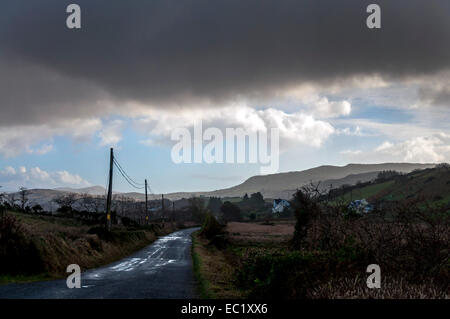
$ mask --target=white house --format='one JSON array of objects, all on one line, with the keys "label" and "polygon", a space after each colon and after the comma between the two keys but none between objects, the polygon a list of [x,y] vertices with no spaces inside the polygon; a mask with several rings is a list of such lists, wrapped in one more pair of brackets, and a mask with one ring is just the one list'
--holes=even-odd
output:
[{"label": "white house", "polygon": [[290,207],[290,203],[286,200],[282,199],[275,199],[273,202],[272,213],[276,214],[277,213],[282,213],[285,209]]}]

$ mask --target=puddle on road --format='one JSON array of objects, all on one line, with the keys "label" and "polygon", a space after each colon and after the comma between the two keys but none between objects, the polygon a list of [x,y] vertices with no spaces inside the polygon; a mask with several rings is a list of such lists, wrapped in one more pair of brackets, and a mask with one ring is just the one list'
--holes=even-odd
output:
[{"label": "puddle on road", "polygon": [[[160,255],[164,252],[164,248],[166,248],[168,242],[177,241],[181,243],[189,243],[191,242],[190,238],[182,237],[176,233],[174,234],[165,236],[159,239],[152,244],[148,252],[147,251],[148,256],[144,257],[136,257],[127,259],[112,266],[90,271],[83,276],[87,279],[96,280],[101,280],[108,277],[108,273],[115,272],[124,273],[128,273],[136,269],[141,266],[144,266],[144,274],[152,274],[156,272],[158,268],[164,267],[166,265],[175,263],[180,260],[170,258],[172,259],[161,258]],[[91,286],[87,285],[86,288]]]}]

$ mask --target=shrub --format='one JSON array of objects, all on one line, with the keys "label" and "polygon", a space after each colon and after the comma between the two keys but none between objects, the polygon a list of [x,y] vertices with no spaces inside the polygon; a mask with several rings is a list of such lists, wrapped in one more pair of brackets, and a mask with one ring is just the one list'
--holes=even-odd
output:
[{"label": "shrub", "polygon": [[305,190],[298,190],[294,195],[292,202],[293,207],[295,215],[297,221],[296,222],[293,240],[292,241],[292,246],[296,249],[300,249],[304,244],[308,234],[308,231],[311,226],[313,219],[321,215],[321,209],[319,205],[318,200],[315,195],[308,191],[304,189]]},{"label": "shrub", "polygon": [[189,205],[188,209],[191,214],[193,222],[203,223],[205,219],[207,211],[205,207],[205,203],[204,199],[195,197],[189,199]]},{"label": "shrub", "polygon": [[39,252],[33,241],[29,238],[28,234],[19,221],[13,215],[6,215],[1,217],[0,218],[0,273],[5,274],[37,274],[42,272],[44,268]]},{"label": "shrub", "polygon": [[108,241],[112,241],[113,240],[113,236],[105,227],[101,226],[97,226],[93,227],[88,230],[88,234],[96,234],[100,239]]},{"label": "shrub", "polygon": [[328,275],[328,268],[327,264],[322,257],[318,256],[303,254],[297,251],[291,252],[284,251],[265,254],[257,253],[251,253],[236,273],[237,285],[242,289],[246,290],[249,298],[264,299],[292,299],[304,298],[309,290],[321,279]]},{"label": "shrub", "polygon": [[216,236],[220,234],[221,234],[223,228],[212,214],[208,213],[206,216],[205,221],[202,226],[200,233],[200,234],[208,239],[211,239]]},{"label": "shrub", "polygon": [[242,220],[242,216],[240,208],[236,205],[228,201],[227,201],[222,205],[221,209],[220,209],[223,215],[223,219],[227,222],[232,221],[238,221]]},{"label": "shrub", "polygon": [[140,225],[137,222],[128,217],[122,217],[121,220],[122,224],[126,227],[137,227]]}]

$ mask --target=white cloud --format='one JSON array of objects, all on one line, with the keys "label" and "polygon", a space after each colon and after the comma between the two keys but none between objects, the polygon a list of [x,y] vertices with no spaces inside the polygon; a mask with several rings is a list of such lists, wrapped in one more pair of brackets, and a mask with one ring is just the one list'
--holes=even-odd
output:
[{"label": "white cloud", "polygon": [[386,141],[383,143],[374,150],[377,152],[385,152],[390,150],[391,149],[395,147],[396,146],[392,143],[388,141]]},{"label": "white cloud", "polygon": [[425,163],[431,163],[450,162],[450,134],[439,133],[428,136],[419,136],[398,142],[386,141],[374,148],[373,151],[364,152],[360,151],[342,151],[341,154],[353,161],[374,163],[379,162],[402,162]]},{"label": "white cloud", "polygon": [[106,124],[105,124],[103,128],[98,134],[100,138],[100,145],[103,146],[116,146],[122,139],[122,131],[125,125],[124,121],[120,120],[115,120],[111,122]]},{"label": "white cloud", "polygon": [[147,113],[145,117],[137,119],[134,126],[149,137],[141,143],[148,145],[163,144],[173,145],[173,141],[170,140],[171,132],[176,128],[182,127],[191,129],[195,121],[201,120],[203,125],[203,130],[209,127],[215,127],[224,131],[225,128],[243,128],[250,131],[263,131],[265,132],[271,128],[278,128],[280,135],[280,145],[283,146],[305,145],[315,147],[321,146],[335,131],[334,127],[328,122],[317,120],[311,115],[306,114],[303,112],[291,113],[287,113],[281,110],[270,108],[262,110],[258,110],[242,104],[235,104],[218,109],[199,109],[186,111],[156,110]]},{"label": "white cloud", "polygon": [[67,171],[59,171],[49,172],[38,167],[32,167],[28,169],[22,166],[17,169],[10,166],[8,166],[0,170],[0,183],[5,190],[14,191],[19,187],[24,186],[28,188],[50,188],[67,186],[76,187],[85,187],[90,185],[90,183],[77,174],[73,174]]},{"label": "white cloud", "polygon": [[62,183],[72,185],[82,185],[88,183],[82,179],[79,175],[75,175],[70,173],[66,171],[59,171],[54,174],[56,180]]},{"label": "white cloud", "polygon": [[360,150],[343,150],[345,151],[341,151],[340,154],[345,155],[351,155],[353,156],[361,154],[363,152]]},{"label": "white cloud", "polygon": [[424,120],[420,122],[414,121],[416,122],[390,123],[383,123],[366,119],[337,119],[332,121],[334,125],[352,126],[356,125],[365,135],[385,137],[386,140],[407,140],[414,137],[425,136],[429,136],[443,133],[450,134],[448,127],[440,127],[436,122]]},{"label": "white cloud", "polygon": [[37,149],[33,149],[33,146],[40,143],[51,139],[55,136],[67,135],[73,137],[76,141],[81,142],[89,140],[93,135],[97,131],[103,126],[99,119],[92,119],[86,120],[76,119],[57,123],[42,125],[16,126],[0,128],[0,154],[6,157],[14,157],[24,153],[28,153],[45,154],[52,150],[53,146],[51,144],[47,144]]},{"label": "white cloud", "polygon": [[383,144],[376,148],[375,152],[383,154],[389,154],[394,157],[407,162],[428,163],[438,163],[450,160],[450,151],[449,147],[450,143],[450,136],[442,133],[428,137],[416,137],[406,141],[398,143],[384,142]]},{"label": "white cloud", "polygon": [[35,150],[35,153],[41,155],[47,154],[48,153],[53,150],[53,145],[51,144],[46,144],[44,145],[40,148]]},{"label": "white cloud", "polygon": [[320,118],[333,118],[342,116],[346,116],[350,114],[352,109],[350,102],[345,100],[343,101],[329,101],[327,97],[322,97],[314,96],[312,101],[306,101],[309,106],[310,111],[315,117]]},{"label": "white cloud", "polygon": [[15,175],[16,173],[16,172],[15,168],[11,167],[12,166],[9,166],[5,167],[1,172],[0,170],[0,174],[5,175]]},{"label": "white cloud", "polygon": [[358,126],[357,126],[353,129],[347,127],[343,129],[337,129],[336,132],[337,135],[356,136],[363,136],[367,134],[363,134],[361,128]]}]

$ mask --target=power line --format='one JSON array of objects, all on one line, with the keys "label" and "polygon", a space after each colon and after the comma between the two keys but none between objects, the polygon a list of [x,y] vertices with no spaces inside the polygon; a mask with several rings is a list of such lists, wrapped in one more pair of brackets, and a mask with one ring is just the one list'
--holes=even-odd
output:
[{"label": "power line", "polygon": [[147,183],[147,188],[150,194],[154,195],[153,191],[152,190],[148,184]]},{"label": "power line", "polygon": [[144,186],[138,186],[143,184],[135,182],[124,170],[117,161],[117,160],[114,159],[113,161],[115,165],[120,173],[128,183],[131,186],[136,189],[143,189],[146,187]]},{"label": "power line", "polygon": [[123,172],[119,169],[120,174],[121,174],[128,183],[131,186],[136,189],[144,189],[144,186],[140,187],[133,184],[132,181],[128,180],[128,179],[124,173],[125,172]]},{"label": "power line", "polygon": [[114,161],[116,165],[128,178],[130,180],[136,185],[140,186],[144,186],[144,183],[140,183],[133,180],[125,171],[119,163],[115,157],[114,156]]},{"label": "power line", "polygon": [[117,161],[114,160],[114,164],[115,164],[119,171],[122,175],[127,181],[128,182],[134,186],[139,187],[141,184],[137,182],[134,181],[125,171],[120,165]]}]

